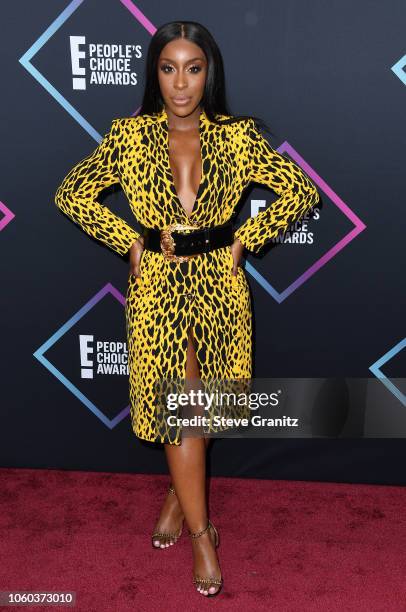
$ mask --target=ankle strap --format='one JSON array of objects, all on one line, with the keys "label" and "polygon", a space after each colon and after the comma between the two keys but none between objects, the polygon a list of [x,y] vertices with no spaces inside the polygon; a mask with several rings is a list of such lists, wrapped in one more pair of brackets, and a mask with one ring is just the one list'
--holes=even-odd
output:
[{"label": "ankle strap", "polygon": [[207,525],[204,529],[199,532],[196,532],[192,533],[189,529],[189,536],[193,538],[195,538],[199,537],[205,533],[212,525],[209,519]]}]

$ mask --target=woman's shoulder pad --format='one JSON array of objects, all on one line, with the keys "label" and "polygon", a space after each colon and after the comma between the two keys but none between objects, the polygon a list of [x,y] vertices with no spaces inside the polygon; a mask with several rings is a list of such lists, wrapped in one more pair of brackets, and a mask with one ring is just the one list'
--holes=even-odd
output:
[{"label": "woman's shoulder pad", "polygon": [[231,127],[237,127],[245,129],[254,121],[249,117],[248,118],[242,117],[240,118],[236,115],[229,115],[217,114],[216,117],[219,121],[226,122],[225,125],[229,125]]},{"label": "woman's shoulder pad", "polygon": [[140,125],[142,122],[143,117],[141,116],[137,116],[133,117],[118,117],[113,119],[112,121],[112,125],[123,127],[125,127],[131,125]]}]

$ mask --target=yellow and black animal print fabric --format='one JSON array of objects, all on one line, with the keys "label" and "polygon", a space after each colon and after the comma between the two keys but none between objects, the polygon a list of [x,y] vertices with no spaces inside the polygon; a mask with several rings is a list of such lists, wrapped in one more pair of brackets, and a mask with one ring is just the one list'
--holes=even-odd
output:
[{"label": "yellow and black animal print fabric", "polygon": [[[96,198],[103,189],[113,184],[120,183],[136,220],[141,226],[162,229],[174,223],[192,224],[197,227],[215,226],[231,219],[245,187],[253,181],[271,188],[279,197],[274,203],[241,225],[234,233],[249,251],[258,252],[263,245],[305,215],[320,199],[316,187],[300,167],[274,150],[261,134],[251,118],[223,125],[212,123],[202,109],[199,121],[202,165],[202,178],[191,215],[187,215],[176,193],[169,158],[167,113],[164,106],[160,113],[114,119],[110,129],[94,151],[75,165],[63,180],[55,195],[56,206],[86,232],[121,255],[125,255],[139,235],[127,222],[99,203]],[[143,249],[140,268],[141,282],[129,275],[126,298],[126,316],[130,374],[129,383],[132,429],[139,438],[179,445],[182,438],[182,426],[168,426],[168,411],[164,409],[156,392],[157,381],[168,379],[184,380],[189,326],[193,328],[201,380],[249,380],[252,375],[252,337],[250,293],[244,269],[239,265],[237,277],[231,275],[233,261],[231,249],[227,246],[194,257],[185,262],[170,261],[162,254]],[[230,408],[228,417],[244,410]],[[224,115],[217,115],[218,120],[229,119]]]}]

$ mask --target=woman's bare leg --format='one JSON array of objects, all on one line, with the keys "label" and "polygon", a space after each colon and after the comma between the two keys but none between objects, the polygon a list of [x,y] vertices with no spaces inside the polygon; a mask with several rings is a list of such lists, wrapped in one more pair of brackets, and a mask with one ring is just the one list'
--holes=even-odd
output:
[{"label": "woman's bare leg", "polygon": [[[184,514],[180,505],[177,495],[169,492],[168,493],[162,506],[159,517],[154,529],[154,533],[179,533],[184,519]],[[176,542],[176,538],[156,538],[153,542],[157,548],[166,548],[172,545]],[[205,438],[206,450],[210,441],[209,438]]]},{"label": "woman's bare leg", "polygon": [[[175,534],[179,533],[184,519],[184,514],[180,505],[177,495],[172,493],[168,492],[162,506],[158,520],[153,531],[155,533],[170,533]],[[185,379],[189,382],[186,386],[186,390],[192,387],[193,380],[200,378],[200,374],[193,344],[193,333],[189,333],[186,363],[186,370]],[[172,545],[176,542],[176,538],[169,538],[171,537],[161,538],[156,537],[153,541],[154,546],[158,548],[166,548]],[[210,442],[210,438],[204,438],[206,449],[208,448]]]},{"label": "woman's bare leg", "polygon": [[[165,451],[172,482],[175,489],[177,498],[184,515],[188,527],[191,532],[199,532],[207,526],[208,519],[206,493],[206,451],[207,443],[205,438],[199,437],[187,437],[183,436],[181,446],[165,444]],[[201,537],[191,539],[194,562],[194,574],[203,577],[220,577],[220,570],[214,543],[214,536],[209,528]],[[189,384],[200,378],[200,374],[193,341],[193,336],[191,332],[188,337],[187,358],[186,372],[185,377]],[[218,590],[218,586],[211,586],[208,590],[198,589],[205,594],[213,594]]]}]

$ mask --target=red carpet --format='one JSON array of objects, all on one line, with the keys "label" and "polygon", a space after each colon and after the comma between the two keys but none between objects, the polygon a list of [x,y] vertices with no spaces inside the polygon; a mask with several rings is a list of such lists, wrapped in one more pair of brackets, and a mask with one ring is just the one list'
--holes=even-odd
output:
[{"label": "red carpet", "polygon": [[[154,550],[150,544],[150,537],[168,481],[168,477],[139,475],[19,469],[0,469],[1,578],[0,591],[18,590],[77,591],[76,607],[37,607],[44,610],[73,609],[82,612],[109,612],[216,609],[291,612],[332,612],[339,611],[398,612],[406,610],[406,490],[399,487],[303,482],[252,480],[218,478],[210,480],[211,516],[220,533],[219,557],[225,583],[221,594],[211,599],[204,598],[193,588],[190,544],[185,530],[178,544],[165,550]],[[35,607],[13,607],[9,610],[29,610]]]}]

